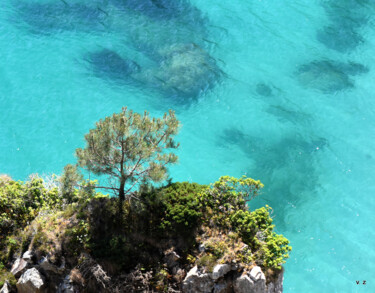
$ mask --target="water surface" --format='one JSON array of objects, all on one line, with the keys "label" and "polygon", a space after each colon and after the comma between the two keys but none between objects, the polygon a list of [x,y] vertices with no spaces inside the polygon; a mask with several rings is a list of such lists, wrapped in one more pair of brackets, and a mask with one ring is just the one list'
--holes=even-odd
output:
[{"label": "water surface", "polygon": [[[156,116],[173,107],[183,125],[178,140],[182,143],[179,152],[180,164],[170,169],[173,179],[209,183],[224,175],[240,176],[246,174],[265,183],[264,193],[251,204],[252,209],[268,203],[273,207],[277,230],[292,241],[293,251],[285,267],[284,292],[371,292],[375,290],[375,255],[374,208],[375,148],[374,21],[375,3],[369,0],[317,1],[230,1],[226,3],[209,0],[179,1],[61,0],[3,0],[0,16],[0,171],[22,181],[31,173],[60,173],[65,164],[75,162],[74,149],[83,146],[83,136],[97,120],[120,110],[123,105],[141,113],[146,109]],[[356,285],[356,280],[366,280],[368,285]]]}]

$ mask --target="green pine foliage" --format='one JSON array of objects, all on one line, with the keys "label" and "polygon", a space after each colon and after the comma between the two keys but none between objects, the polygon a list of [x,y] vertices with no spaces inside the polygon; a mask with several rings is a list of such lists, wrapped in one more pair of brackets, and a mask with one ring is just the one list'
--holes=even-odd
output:
[{"label": "green pine foliage", "polygon": [[63,173],[59,180],[61,185],[61,192],[63,197],[66,198],[67,202],[69,203],[77,201],[79,197],[78,190],[79,184],[82,180],[83,182],[83,177],[79,172],[76,166],[69,164],[64,167]]},{"label": "green pine foliage", "polygon": [[148,182],[160,182],[166,179],[167,171],[167,165],[173,164],[177,162],[177,156],[173,153],[168,151],[178,148],[179,145],[174,141],[174,136],[178,133],[179,127],[179,123],[173,111],[164,114],[163,118],[151,118],[147,111],[142,115],[123,108],[122,112],[114,114],[96,123],[96,128],[92,129],[85,135],[86,147],[77,149],[76,154],[78,158],[78,162],[80,166],[95,174],[109,176],[111,184],[95,187],[111,190],[123,201],[128,197],[134,196],[134,189]]}]

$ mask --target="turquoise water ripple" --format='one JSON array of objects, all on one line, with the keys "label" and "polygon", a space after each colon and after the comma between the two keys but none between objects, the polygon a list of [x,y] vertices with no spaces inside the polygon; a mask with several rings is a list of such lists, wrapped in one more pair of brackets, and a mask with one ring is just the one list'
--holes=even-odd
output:
[{"label": "turquoise water ripple", "polygon": [[[267,204],[273,207],[277,230],[291,239],[293,250],[285,268],[284,292],[373,292],[375,288],[375,220],[374,211],[375,145],[374,27],[375,3],[369,0],[274,1],[270,0],[221,2],[213,1],[159,1],[159,8],[146,1],[102,0],[58,0],[18,1],[5,0],[0,13],[0,171],[22,180],[32,173],[60,173],[64,165],[75,161],[74,150],[83,145],[83,135],[100,119],[126,106],[140,112],[146,109],[156,116],[171,108],[175,109],[183,127],[178,137],[181,145],[179,152],[180,164],[170,169],[173,179],[208,183],[225,174],[236,176],[245,174],[263,181],[266,186],[261,196],[251,203],[251,209]],[[171,46],[192,42],[208,53],[202,57],[212,66],[201,77],[205,81],[182,97],[180,89],[162,86],[153,76],[160,74],[159,67],[166,62],[160,52]],[[116,67],[120,77],[95,70],[91,55],[106,50],[116,53],[121,66]],[[356,285],[356,280],[367,280],[367,285]],[[141,69],[139,76],[134,70],[136,63]],[[175,48],[172,54],[181,54]]]}]

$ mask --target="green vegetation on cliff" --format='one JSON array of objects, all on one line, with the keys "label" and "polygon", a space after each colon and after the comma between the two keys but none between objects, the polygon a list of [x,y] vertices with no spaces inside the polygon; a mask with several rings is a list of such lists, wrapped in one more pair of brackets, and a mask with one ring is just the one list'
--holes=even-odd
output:
[{"label": "green vegetation on cliff", "polygon": [[[118,169],[124,173],[117,173],[116,195],[126,195],[124,185],[139,186],[127,200],[102,194],[95,190],[96,181],[84,180],[74,165],[67,165],[62,176],[43,179],[35,174],[27,182],[15,181],[6,176],[0,176],[0,281],[11,280],[8,272],[15,258],[20,256],[26,251],[33,251],[38,259],[47,256],[52,263],[57,264],[64,258],[67,267],[80,269],[87,261],[88,257],[94,259],[110,275],[117,276],[136,268],[151,272],[148,283],[152,290],[164,291],[173,283],[181,283],[182,277],[171,277],[172,272],[165,262],[166,251],[176,251],[180,257],[179,261],[186,269],[196,265],[209,272],[216,264],[235,263],[248,270],[257,265],[270,275],[280,270],[291,249],[289,242],[284,236],[275,233],[269,206],[252,211],[246,203],[259,194],[263,184],[250,178],[236,178],[225,176],[209,186],[186,182],[169,182],[165,185],[157,187],[150,184],[158,178],[166,178],[166,164],[176,162],[177,156],[163,153],[167,146],[176,146],[169,136],[176,134],[178,122],[171,113],[162,120],[150,120],[147,115],[132,116],[137,122],[137,130],[132,129],[124,116],[124,110],[119,117],[114,116],[103,121],[110,121],[116,117],[116,126],[111,125],[104,134],[96,134],[92,131],[85,137],[88,144],[85,150],[77,150],[81,166],[85,166],[99,174],[111,174]],[[99,157],[92,157],[95,146],[89,144],[100,139],[102,146],[100,153],[103,158],[103,165],[98,165]],[[119,138],[120,146],[101,139]],[[121,128],[124,122],[128,127],[118,135],[117,128]],[[169,137],[160,148],[154,145]],[[106,167],[104,163],[112,161],[117,163]],[[137,145],[143,145],[143,149],[136,153]],[[90,291],[82,280],[80,286]],[[156,169],[161,176],[152,177]],[[173,127],[169,128],[163,123],[173,123]],[[96,129],[103,129],[99,122]],[[166,122],[168,116],[173,122]],[[157,135],[163,128],[165,132]],[[126,166],[131,171],[124,171]],[[156,167],[154,159],[158,162]]]}]

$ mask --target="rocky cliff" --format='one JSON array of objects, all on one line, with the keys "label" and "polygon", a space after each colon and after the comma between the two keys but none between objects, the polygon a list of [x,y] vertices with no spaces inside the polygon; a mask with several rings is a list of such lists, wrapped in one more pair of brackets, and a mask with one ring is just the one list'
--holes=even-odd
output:
[{"label": "rocky cliff", "polygon": [[287,239],[274,231],[269,206],[252,211],[246,206],[245,196],[241,193],[245,184],[259,189],[260,182],[249,179],[222,178],[209,187],[187,182],[170,184],[160,188],[139,192],[137,200],[125,202],[120,213],[117,199],[97,193],[88,193],[84,190],[78,190],[66,198],[60,197],[57,188],[48,189],[41,178],[37,178],[25,183],[8,180],[0,181],[0,293],[16,292],[21,293],[91,293],[143,292],[190,293],[282,293],[283,272],[282,266],[291,248]]},{"label": "rocky cliff", "polygon": [[[15,288],[5,281],[0,293],[9,293],[13,292],[24,293],[47,293],[52,292],[65,293],[88,292],[158,292],[149,289],[149,287],[153,272],[149,272],[136,268],[128,274],[112,277],[97,263],[87,255],[82,255],[83,262],[75,267],[70,269],[66,267],[64,258],[59,260],[60,266],[44,257],[38,260],[32,251],[26,251],[22,257],[16,259],[10,272],[16,277],[17,281]],[[250,269],[245,269],[242,264],[216,264],[211,272],[206,272],[203,267],[195,266],[189,270],[179,262],[180,258],[174,251],[167,253],[164,258],[164,266],[173,274],[166,276],[172,280],[172,286],[160,288],[160,292],[207,293],[281,293],[283,289],[283,273],[282,269],[276,276],[267,280],[260,266],[254,266]]]}]

